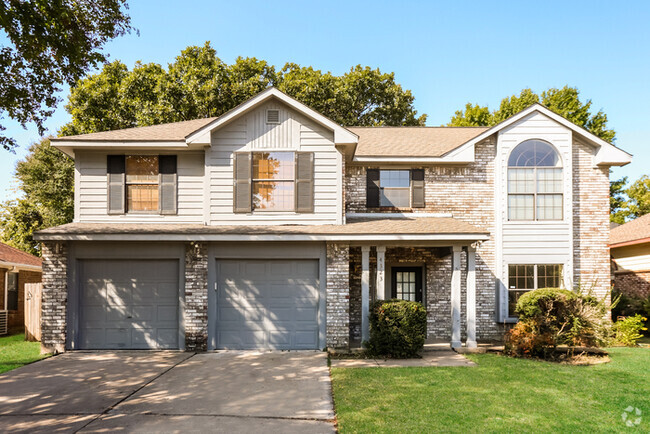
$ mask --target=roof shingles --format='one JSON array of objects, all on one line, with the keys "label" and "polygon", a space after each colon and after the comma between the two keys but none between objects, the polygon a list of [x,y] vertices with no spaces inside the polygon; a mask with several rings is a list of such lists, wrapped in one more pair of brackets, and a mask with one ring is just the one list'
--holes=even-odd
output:
[{"label": "roof shingles", "polygon": [[646,240],[650,239],[650,214],[647,214],[610,230],[610,246],[626,243],[631,243],[638,240]]},{"label": "roof shingles", "polygon": [[1,262],[18,265],[25,265],[33,267],[42,267],[42,259],[32,255],[5,244],[0,243],[0,264]]}]

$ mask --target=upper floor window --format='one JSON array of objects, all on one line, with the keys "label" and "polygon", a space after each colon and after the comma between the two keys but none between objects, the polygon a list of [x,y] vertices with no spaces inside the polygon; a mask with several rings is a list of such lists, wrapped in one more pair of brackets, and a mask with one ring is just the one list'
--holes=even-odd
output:
[{"label": "upper floor window", "polygon": [[380,206],[393,207],[410,207],[410,170],[380,170]]},{"label": "upper floor window", "polygon": [[158,210],[159,194],[159,161],[157,155],[130,155],[125,158],[126,168],[126,180],[127,212],[152,212]]},{"label": "upper floor window", "polygon": [[367,169],[367,207],[371,208],[376,207],[408,208],[411,207],[424,207],[424,169]]},{"label": "upper floor window", "polygon": [[252,157],[252,196],[253,194],[252,207],[254,210],[277,211],[293,211],[295,202],[294,196],[295,188],[295,156],[293,152],[253,152]]},{"label": "upper floor window", "polygon": [[511,153],[508,163],[508,220],[563,220],[563,186],[562,165],[557,151],[549,144],[540,140],[528,140],[519,144]]},{"label": "upper floor window", "polygon": [[295,152],[279,151],[277,152],[238,152],[234,154],[234,172],[233,211],[237,213],[248,213],[254,211],[314,212],[314,152]]},{"label": "upper floor window", "polygon": [[108,186],[107,209],[108,214],[143,213],[177,214],[177,155],[107,155],[107,176]]}]

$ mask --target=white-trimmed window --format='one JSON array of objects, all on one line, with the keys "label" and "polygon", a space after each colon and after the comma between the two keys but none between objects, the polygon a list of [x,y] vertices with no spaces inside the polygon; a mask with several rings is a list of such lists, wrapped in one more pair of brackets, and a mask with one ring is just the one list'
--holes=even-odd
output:
[{"label": "white-trimmed window", "polygon": [[563,177],[562,166],[559,155],[553,146],[541,140],[534,139],[521,142],[511,153],[508,163],[508,220],[563,220]]},{"label": "white-trimmed window", "polygon": [[562,278],[563,264],[508,264],[508,317],[512,318],[516,318],[515,308],[519,297],[525,293],[532,290],[542,288],[558,288],[563,286]]},{"label": "white-trimmed window", "polygon": [[385,207],[393,207],[406,208],[411,206],[410,175],[410,170],[386,170],[382,169],[380,172],[380,206]]}]

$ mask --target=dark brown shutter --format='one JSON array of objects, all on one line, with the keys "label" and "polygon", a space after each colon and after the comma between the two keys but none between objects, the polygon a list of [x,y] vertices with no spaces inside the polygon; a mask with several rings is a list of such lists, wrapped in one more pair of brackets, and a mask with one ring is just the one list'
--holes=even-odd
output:
[{"label": "dark brown shutter", "polygon": [[107,160],[108,199],[107,210],[109,214],[125,214],[125,155],[108,155]]},{"label": "dark brown shutter", "polygon": [[159,185],[160,195],[160,213],[170,215],[177,214],[177,155],[159,155],[159,171],[160,181]]},{"label": "dark brown shutter", "polygon": [[425,207],[424,183],[424,169],[411,169],[411,187],[412,197],[411,206],[415,208],[420,208]]},{"label": "dark brown shutter", "polygon": [[235,213],[244,213],[251,212],[252,208],[251,177],[251,153],[234,153],[234,187],[233,208]]},{"label": "dark brown shutter", "polygon": [[310,213],[314,211],[314,153],[310,152],[296,152],[296,181],[295,204],[296,212]]},{"label": "dark brown shutter", "polygon": [[380,201],[380,188],[379,184],[380,174],[380,169],[367,169],[367,196],[366,207],[368,208],[379,207]]}]

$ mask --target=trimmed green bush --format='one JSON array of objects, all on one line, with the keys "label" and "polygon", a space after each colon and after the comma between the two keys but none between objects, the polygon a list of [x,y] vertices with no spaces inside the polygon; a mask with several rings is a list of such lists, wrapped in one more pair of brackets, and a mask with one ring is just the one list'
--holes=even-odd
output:
[{"label": "trimmed green bush", "polygon": [[539,357],[546,358],[551,357],[558,345],[598,347],[605,345],[610,337],[610,323],[604,319],[607,312],[607,307],[604,301],[596,299],[589,291],[585,294],[557,288],[543,288],[526,293],[520,297],[515,310],[519,315],[519,323],[505,335],[505,349],[508,354],[521,357]]},{"label": "trimmed green bush", "polygon": [[422,303],[402,300],[381,300],[374,303],[371,307],[369,319],[370,327],[370,339],[364,343],[369,355],[396,358],[408,358],[416,356],[423,347],[426,335],[426,312]]}]

